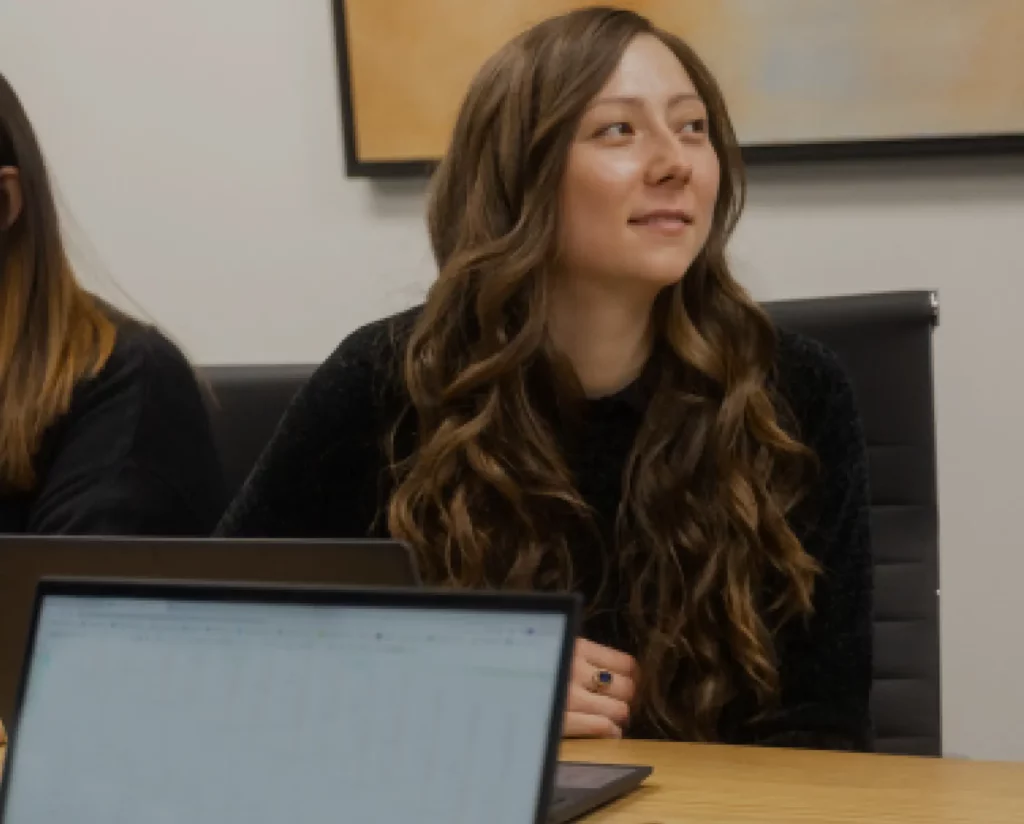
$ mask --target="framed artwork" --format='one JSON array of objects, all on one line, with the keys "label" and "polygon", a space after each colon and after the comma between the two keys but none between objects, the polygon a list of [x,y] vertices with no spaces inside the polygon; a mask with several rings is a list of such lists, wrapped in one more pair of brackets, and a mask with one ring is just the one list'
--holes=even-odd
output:
[{"label": "framed artwork", "polygon": [[[709,65],[722,86],[748,162],[764,161],[1024,151],[1024,0],[620,0],[615,4],[638,12],[688,41]],[[347,168],[351,177],[427,174],[444,150],[462,98],[477,68],[506,41],[543,18],[590,3],[561,0],[333,0]]]}]

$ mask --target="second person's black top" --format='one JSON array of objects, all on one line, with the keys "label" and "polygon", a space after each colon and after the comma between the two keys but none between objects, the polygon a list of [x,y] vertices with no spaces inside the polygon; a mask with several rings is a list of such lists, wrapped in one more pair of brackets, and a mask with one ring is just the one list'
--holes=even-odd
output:
[{"label": "second person's black top", "polygon": [[[859,749],[870,748],[871,618],[872,575],[869,539],[866,449],[850,383],[833,355],[808,338],[780,332],[776,384],[794,416],[801,438],[819,456],[820,472],[809,501],[817,517],[795,528],[805,549],[824,569],[815,589],[814,616],[805,624],[795,620],[776,639],[782,699],[778,711],[754,722],[757,709],[750,696],[740,696],[724,711],[718,737],[725,742]],[[380,516],[391,491],[389,467],[383,444],[408,401],[395,378],[415,311],[369,325],[348,337],[318,370],[292,404],[271,443],[217,530],[220,535],[262,537],[385,537],[385,518]],[[584,599],[594,599],[607,546],[614,547],[613,526],[620,501],[624,468],[648,402],[640,382],[615,395],[588,402],[583,425],[565,451],[579,492],[594,513],[604,541],[582,541],[570,548]],[[583,630],[592,640],[634,653],[619,621],[594,619]]]},{"label": "second person's black top", "polygon": [[211,533],[226,506],[226,490],[206,408],[196,376],[180,350],[156,329],[127,319],[118,319],[117,341],[107,363],[95,378],[82,380],[74,389],[69,411],[46,431],[34,462],[38,483],[28,491],[0,490],[0,534],[203,536]]}]

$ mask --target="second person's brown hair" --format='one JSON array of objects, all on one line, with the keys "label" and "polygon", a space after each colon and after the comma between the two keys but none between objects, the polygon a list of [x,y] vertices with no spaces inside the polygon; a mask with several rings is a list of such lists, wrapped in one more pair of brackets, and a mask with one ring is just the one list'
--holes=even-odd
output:
[{"label": "second person's brown hair", "polygon": [[82,379],[96,374],[105,364],[113,348],[116,335],[115,323],[76,280],[62,244],[57,210],[42,152],[23,106],[7,80],[0,75],[0,168],[17,169],[22,208],[14,215],[12,204],[0,189],[0,489],[29,490],[36,481],[33,462],[44,432],[69,409],[73,388]]},{"label": "second person's brown hair", "polygon": [[[594,7],[547,20],[516,38],[482,67],[465,97],[451,143],[433,181],[428,223],[439,272],[406,350],[402,376],[417,424],[418,440],[413,455],[392,455],[398,487],[389,503],[389,530],[414,548],[427,581],[467,587],[570,587],[574,581],[567,526],[592,520],[559,447],[556,411],[538,400],[537,386],[553,384],[561,395],[573,393],[565,364],[551,350],[547,334],[548,290],[558,254],[558,195],[577,124],[585,108],[614,72],[625,49],[638,36],[655,36],[679,58],[709,110],[710,136],[723,171],[710,239],[681,282],[661,293],[655,307],[655,390],[627,466],[616,534],[617,579],[629,583],[627,616],[641,668],[639,711],[650,725],[676,737],[714,738],[720,711],[740,690],[752,690],[766,707],[777,694],[779,680],[771,635],[776,626],[809,610],[816,568],[786,520],[799,496],[811,455],[779,423],[779,409],[770,387],[776,344],[772,324],[730,274],[724,248],[743,207],[744,179],[740,153],[720,90],[707,68],[686,44],[631,12]],[[761,603],[768,578],[782,582],[776,603]]]}]

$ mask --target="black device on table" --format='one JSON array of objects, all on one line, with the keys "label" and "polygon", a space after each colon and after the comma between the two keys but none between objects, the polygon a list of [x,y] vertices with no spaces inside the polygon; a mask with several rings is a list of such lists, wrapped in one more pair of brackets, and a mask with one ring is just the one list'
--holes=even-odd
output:
[{"label": "black device on table", "polygon": [[418,577],[408,549],[398,542],[359,540],[243,540],[29,536],[0,536],[0,719],[12,718],[37,583],[45,577],[64,576],[182,580],[235,581],[395,587],[418,585]]},{"label": "black device on table", "polygon": [[647,766],[608,764],[560,761],[556,769],[555,789],[550,804],[548,824],[566,824],[637,789],[652,772],[652,768]]}]

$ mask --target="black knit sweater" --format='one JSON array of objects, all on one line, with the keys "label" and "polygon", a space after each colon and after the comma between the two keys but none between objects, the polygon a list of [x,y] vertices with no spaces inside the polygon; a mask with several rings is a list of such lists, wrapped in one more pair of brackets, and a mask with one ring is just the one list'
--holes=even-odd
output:
[{"label": "black knit sweater", "polygon": [[208,535],[223,512],[227,495],[210,423],[197,379],[183,353],[156,329],[118,316],[116,345],[103,369],[94,377],[81,380],[74,388],[69,411],[46,430],[34,459],[37,486],[23,492],[0,488],[0,534],[134,535],[183,536]]},{"label": "black knit sweater", "polygon": [[[838,361],[817,342],[780,331],[776,381],[803,440],[817,455],[821,466],[808,503],[815,516],[793,524],[804,546],[825,570],[816,583],[813,618],[786,625],[775,640],[781,684],[779,708],[753,721],[759,710],[751,696],[741,694],[725,709],[717,733],[723,742],[838,749],[870,749],[871,743],[869,700],[871,677],[871,564],[868,515],[866,450],[851,387]],[[407,402],[393,380],[403,339],[414,314],[408,313],[363,328],[349,336],[323,364],[293,402],[273,440],[219,526],[220,535],[262,537],[381,537],[380,507],[389,494],[387,462],[381,443]],[[612,545],[611,530],[620,501],[623,469],[645,409],[646,397],[638,383],[620,393],[587,403],[585,427],[575,433],[569,461],[580,491]],[[584,599],[593,597],[592,582],[600,578],[585,572],[602,568],[601,548],[592,540],[570,547]],[[593,640],[633,652],[618,620],[596,620],[584,626],[584,633]],[[650,735],[651,731],[633,728],[631,735]]]}]

